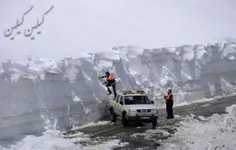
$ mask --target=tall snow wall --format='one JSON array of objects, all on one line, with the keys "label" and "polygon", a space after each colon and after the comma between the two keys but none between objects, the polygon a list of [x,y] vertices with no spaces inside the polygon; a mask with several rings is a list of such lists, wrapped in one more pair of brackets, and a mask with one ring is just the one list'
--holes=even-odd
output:
[{"label": "tall snow wall", "polygon": [[110,71],[115,77],[117,81],[117,88],[118,92],[126,89],[144,89],[149,96],[149,98],[154,100],[157,107],[162,107],[164,104],[163,96],[166,92],[168,88],[172,88],[175,98],[175,105],[185,103],[193,102],[199,99],[206,98],[228,94],[234,94],[236,82],[236,44],[228,42],[222,44],[196,45],[186,45],[174,48],[146,49],[141,49],[129,46],[123,47],[114,47],[111,51],[85,55],[80,58],[66,58],[58,62],[38,58],[28,57],[26,62],[21,63],[8,60],[1,63],[0,70],[0,139],[15,137],[22,134],[42,132],[49,127],[61,129],[77,124],[82,124],[99,119],[104,111],[104,101],[108,95],[106,89],[102,84],[103,80],[99,80],[98,76],[104,75],[104,71]]}]

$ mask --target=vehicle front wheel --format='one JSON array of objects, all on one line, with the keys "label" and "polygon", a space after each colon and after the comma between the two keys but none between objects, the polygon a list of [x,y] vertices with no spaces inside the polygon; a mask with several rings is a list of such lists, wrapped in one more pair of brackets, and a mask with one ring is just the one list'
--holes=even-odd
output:
[{"label": "vehicle front wheel", "polygon": [[114,112],[113,108],[111,108],[110,111],[110,118],[111,122],[116,122],[117,117],[115,113]]},{"label": "vehicle front wheel", "polygon": [[157,117],[153,117],[152,120],[152,125],[153,129],[155,129],[157,125]]},{"label": "vehicle front wheel", "polygon": [[128,121],[126,116],[126,112],[123,112],[122,115],[121,121],[124,127],[128,126]]}]

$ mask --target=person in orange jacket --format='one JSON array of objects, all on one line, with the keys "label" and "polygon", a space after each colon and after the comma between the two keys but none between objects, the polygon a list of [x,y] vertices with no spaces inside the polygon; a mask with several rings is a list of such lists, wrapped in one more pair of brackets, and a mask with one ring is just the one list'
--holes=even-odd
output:
[{"label": "person in orange jacket", "polygon": [[102,78],[106,78],[107,81],[104,83],[106,86],[109,93],[108,94],[108,95],[112,94],[111,90],[109,88],[111,85],[113,89],[114,99],[115,99],[117,94],[116,91],[116,81],[111,74],[107,71],[105,76],[100,77],[100,80]]},{"label": "person in orange jacket", "polygon": [[166,101],[166,105],[167,117],[165,117],[169,119],[174,118],[173,113],[173,95],[171,89],[168,90],[168,94],[169,95],[165,96],[164,97]]}]

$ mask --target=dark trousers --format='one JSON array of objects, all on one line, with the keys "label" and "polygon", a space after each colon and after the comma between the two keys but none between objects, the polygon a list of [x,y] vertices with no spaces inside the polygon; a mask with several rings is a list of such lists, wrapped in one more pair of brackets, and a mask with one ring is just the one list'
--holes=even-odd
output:
[{"label": "dark trousers", "polygon": [[173,117],[173,100],[168,100],[166,104],[167,117]]},{"label": "dark trousers", "polygon": [[113,84],[111,85],[112,84],[107,84],[106,86],[109,93],[110,95],[112,93],[110,89],[109,88],[110,85],[111,87],[112,85],[114,97],[115,99],[117,94],[116,91],[116,83]]}]

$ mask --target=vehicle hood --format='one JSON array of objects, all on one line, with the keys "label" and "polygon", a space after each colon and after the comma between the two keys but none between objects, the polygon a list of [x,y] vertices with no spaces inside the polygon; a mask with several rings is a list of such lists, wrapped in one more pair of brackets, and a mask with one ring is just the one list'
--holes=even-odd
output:
[{"label": "vehicle hood", "polygon": [[127,105],[125,106],[131,109],[156,109],[155,105],[151,104],[137,104],[133,105]]}]

